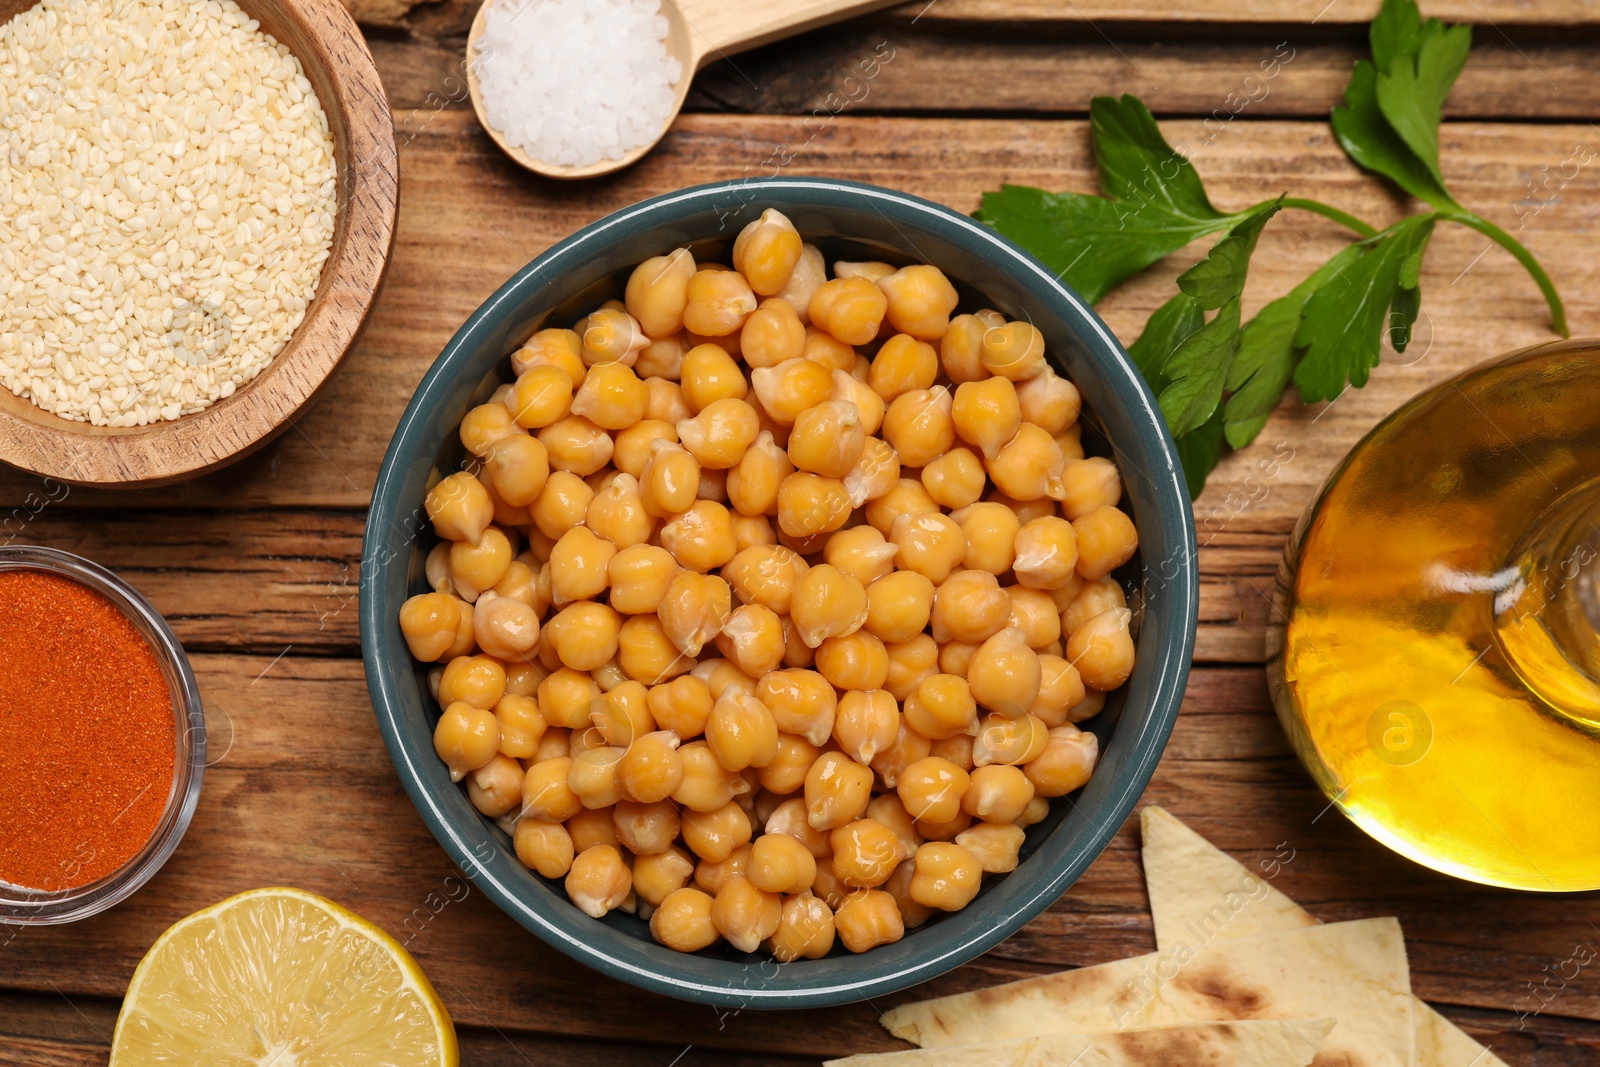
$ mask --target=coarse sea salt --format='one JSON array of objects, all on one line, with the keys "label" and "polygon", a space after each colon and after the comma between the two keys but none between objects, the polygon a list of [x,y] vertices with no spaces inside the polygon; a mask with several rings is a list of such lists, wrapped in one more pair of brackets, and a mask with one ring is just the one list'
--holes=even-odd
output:
[{"label": "coarse sea salt", "polygon": [[491,0],[474,59],[479,89],[489,124],[512,144],[543,162],[579,167],[618,157],[653,140],[670,117],[683,67],[665,48],[668,24],[657,0]]}]

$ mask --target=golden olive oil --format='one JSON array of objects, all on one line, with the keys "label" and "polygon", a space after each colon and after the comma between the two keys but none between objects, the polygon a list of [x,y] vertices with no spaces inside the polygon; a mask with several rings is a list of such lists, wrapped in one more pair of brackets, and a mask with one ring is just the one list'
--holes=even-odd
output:
[{"label": "golden olive oil", "polygon": [[1409,402],[1368,435],[1335,471],[1299,525],[1280,570],[1274,628],[1269,634],[1269,679],[1280,718],[1300,756],[1329,797],[1368,833],[1401,853],[1438,870],[1475,881],[1534,890],[1600,889],[1600,469],[1600,342],[1569,342],[1532,349],[1470,370]]}]

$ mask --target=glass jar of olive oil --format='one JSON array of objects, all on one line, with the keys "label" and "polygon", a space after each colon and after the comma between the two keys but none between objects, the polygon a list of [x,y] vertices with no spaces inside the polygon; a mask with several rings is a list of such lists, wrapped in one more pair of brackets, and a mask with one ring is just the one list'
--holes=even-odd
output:
[{"label": "glass jar of olive oil", "polygon": [[1276,710],[1300,757],[1331,800],[1373,837],[1424,865],[1470,880],[1531,890],[1568,891],[1600,888],[1600,340],[1543,345],[1474,368],[1414,398],[1372,431],[1335,470],[1297,527],[1279,573],[1268,669]]}]

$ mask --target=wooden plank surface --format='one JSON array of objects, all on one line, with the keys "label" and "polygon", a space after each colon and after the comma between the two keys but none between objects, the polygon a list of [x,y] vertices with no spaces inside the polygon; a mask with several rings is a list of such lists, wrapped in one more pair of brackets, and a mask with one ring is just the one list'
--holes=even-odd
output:
[{"label": "wooden plank surface", "polygon": [[[1135,91],[1165,115],[1167,136],[1191,151],[1219,206],[1233,209],[1287,190],[1334,203],[1382,225],[1406,206],[1341,155],[1321,118],[1339,93],[1377,0],[1272,0],[1224,8],[1199,0],[926,0],[716,65],[699,79],[689,113],[645,163],[613,178],[574,186],[542,182],[509,165],[475,125],[458,82],[460,47],[475,0],[440,0],[369,36],[397,111],[403,197],[395,261],[367,334],[318,402],[281,440],[222,476],[135,495],[77,490],[0,471],[0,541],[53,543],[109,564],[146,591],[194,655],[214,746],[201,806],[183,847],[148,889],[111,912],[71,927],[0,932],[0,1063],[103,1064],[118,999],[141,953],[172,920],[242,888],[284,882],[326,894],[374,919],[415,951],[461,1027],[465,1063],[814,1064],[819,1056],[893,1047],[875,1019],[890,1002],[784,1016],[717,1012],[635,992],[572,964],[514,925],[450,866],[401,791],[376,732],[358,658],[354,598],[364,511],[390,433],[417,381],[458,324],[504,279],[554,241],[616,208],[670,188],[756,173],[777,144],[799,150],[791,170],[890,184],[969,212],[1001,180],[1086,191],[1096,186],[1082,109],[1092,93]],[[1327,470],[1376,421],[1413,393],[1483,358],[1550,337],[1536,291],[1512,261],[1463,229],[1441,228],[1424,266],[1424,321],[1416,348],[1331,405],[1283,404],[1256,445],[1224,462],[1197,505],[1202,585],[1198,663],[1170,746],[1147,793],[1245,862],[1293,848],[1277,884],[1325,920],[1396,913],[1405,925],[1417,991],[1517,1066],[1575,1067],[1600,1057],[1600,981],[1593,967],[1552,979],[1578,951],[1600,942],[1593,896],[1526,896],[1453,882],[1387,854],[1327,807],[1285,745],[1258,669],[1273,575],[1285,536]],[[1580,0],[1429,0],[1425,12],[1475,23],[1478,48],[1449,105],[1442,140],[1448,181],[1467,205],[1520,234],[1564,289],[1575,334],[1600,332],[1600,192],[1592,162],[1567,181],[1551,178],[1578,145],[1599,146],[1600,85],[1591,73],[1600,6]],[[914,994],[948,992],[1150,950],[1153,944],[1132,821],[1062,901],[986,957]],[[1246,312],[1303,278],[1343,237],[1322,219],[1294,215],[1270,226],[1251,276]],[[897,46],[865,100],[807,132],[797,121],[821,103],[836,72],[881,39]],[[1119,336],[1130,342],[1198,248],[1114,292],[1100,309]],[[1296,50],[1268,92],[1228,123],[1204,123],[1283,40]],[[447,884],[458,899],[436,915],[425,908],[428,892]]]}]

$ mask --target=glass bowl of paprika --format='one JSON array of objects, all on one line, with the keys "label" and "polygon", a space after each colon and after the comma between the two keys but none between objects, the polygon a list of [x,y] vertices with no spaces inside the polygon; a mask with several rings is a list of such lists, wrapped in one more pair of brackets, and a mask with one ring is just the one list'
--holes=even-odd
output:
[{"label": "glass bowl of paprika", "polygon": [[38,925],[68,923],[101,912],[129,896],[153,876],[177,848],[197,806],[206,759],[205,723],[196,682],[184,650],[164,619],[142,595],[109,570],[68,552],[37,546],[0,546],[0,755],[0,924]]}]

